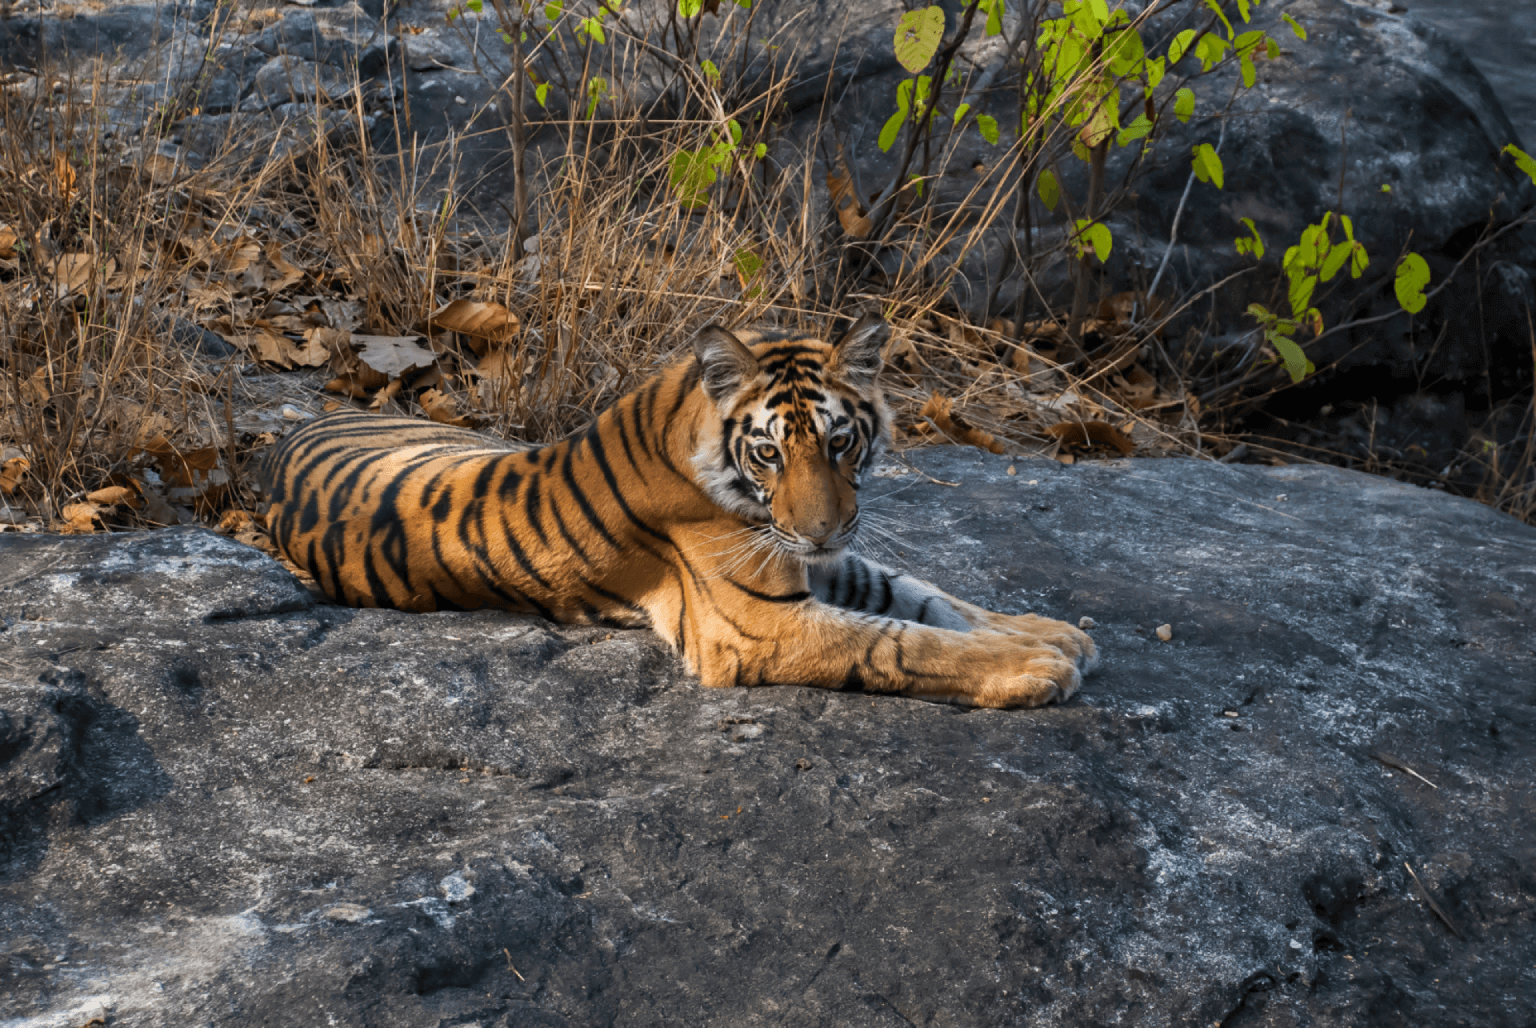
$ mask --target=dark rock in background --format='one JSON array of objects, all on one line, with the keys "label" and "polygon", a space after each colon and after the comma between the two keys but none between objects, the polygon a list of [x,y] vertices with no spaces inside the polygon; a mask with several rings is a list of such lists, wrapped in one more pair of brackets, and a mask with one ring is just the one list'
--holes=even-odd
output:
[{"label": "dark rock in background", "polygon": [[[648,633],[567,628],[498,613],[417,615],[324,607],[265,556],[197,529],[76,538],[0,536],[0,1008],[14,1025],[82,1023],[102,1012],[118,1024],[577,1025],[1526,1025],[1536,990],[1536,630],[1536,531],[1475,503],[1335,469],[1242,467],[1172,460],[1065,466],[933,449],[881,470],[870,506],[905,526],[896,562],[968,598],[1002,609],[1095,619],[1106,663],[1065,708],[980,713],[886,697],[802,689],[702,690]],[[1406,863],[1457,934],[1422,899]]]}]

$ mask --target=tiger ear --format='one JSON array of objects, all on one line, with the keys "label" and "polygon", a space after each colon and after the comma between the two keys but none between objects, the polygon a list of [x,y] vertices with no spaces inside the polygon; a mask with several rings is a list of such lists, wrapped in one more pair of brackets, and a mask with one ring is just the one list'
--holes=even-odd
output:
[{"label": "tiger ear", "polygon": [[834,344],[831,368],[834,374],[857,388],[866,388],[874,383],[884,366],[883,348],[890,335],[891,326],[877,315],[865,315]]},{"label": "tiger ear", "polygon": [[694,351],[702,372],[702,385],[705,393],[717,404],[741,387],[744,383],[760,371],[757,359],[750,349],[728,330],[716,323],[705,327],[694,340]]}]

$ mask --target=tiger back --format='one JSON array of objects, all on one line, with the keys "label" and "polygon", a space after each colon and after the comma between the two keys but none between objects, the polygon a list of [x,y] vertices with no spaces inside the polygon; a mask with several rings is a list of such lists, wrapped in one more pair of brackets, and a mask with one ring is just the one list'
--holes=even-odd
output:
[{"label": "tiger back", "polygon": [[317,418],[280,443],[264,469],[269,531],[278,548],[338,603],[416,611],[497,607],[566,622],[649,626],[675,649],[707,686],[789,684],[886,691],[980,706],[1036,705],[1070,696],[1096,655],[1092,641],[1075,627],[1035,616],[995,614],[867,560],[850,549],[860,530],[859,488],[889,437],[890,419],[878,382],[888,325],[867,317],[832,344],[813,337],[702,330],[691,352],[615,403],[586,429],[545,447],[523,447],[426,421],[346,411]]}]

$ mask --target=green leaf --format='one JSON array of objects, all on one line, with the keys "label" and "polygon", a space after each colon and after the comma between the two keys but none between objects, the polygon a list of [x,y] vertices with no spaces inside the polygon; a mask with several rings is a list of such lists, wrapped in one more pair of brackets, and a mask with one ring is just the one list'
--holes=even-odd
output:
[{"label": "green leaf", "polygon": [[465,6],[475,13],[479,14],[483,12],[483,0],[466,0]]},{"label": "green leaf", "polygon": [[1190,119],[1194,111],[1196,99],[1194,91],[1187,87],[1183,87],[1176,91],[1174,110],[1175,115],[1180,122],[1187,123]]},{"label": "green leaf", "polygon": [[1199,144],[1193,148],[1193,170],[1200,182],[1211,182],[1219,188],[1224,188],[1224,169],[1219,155],[1210,144]]},{"label": "green leaf", "polygon": [[1293,313],[1299,317],[1310,305],[1317,283],[1317,276],[1313,274],[1292,275],[1289,285],[1288,297]]},{"label": "green leaf", "polygon": [[989,144],[997,145],[1000,136],[997,120],[989,115],[978,115],[977,120],[977,127],[980,133]]},{"label": "green leaf", "polygon": [[961,103],[954,112],[953,119],[953,123],[957,126],[972,106],[968,103]]},{"label": "green leaf", "polygon": [[765,262],[760,256],[748,249],[739,249],[733,255],[732,260],[739,275],[744,281],[752,279],[755,275],[765,267]]},{"label": "green leaf", "polygon": [[945,29],[945,16],[942,8],[935,5],[920,10],[905,12],[899,20],[894,40],[896,57],[899,63],[911,73],[916,74],[929,65],[938,50]]},{"label": "green leaf", "polygon": [[766,156],[767,150],[766,144],[761,142],[754,145],[753,152],[753,156],[757,159],[761,160]]},{"label": "green leaf", "polygon": [[1315,372],[1315,365],[1307,358],[1299,345],[1277,332],[1271,331],[1266,333],[1266,337],[1280,356],[1286,370],[1294,384],[1300,383],[1307,375]]},{"label": "green leaf", "polygon": [[1359,279],[1369,264],[1369,257],[1363,244],[1357,241],[1351,241],[1351,278]]},{"label": "green leaf", "polygon": [[1257,260],[1262,260],[1265,252],[1265,246],[1253,220],[1247,216],[1240,219],[1252,236],[1248,238],[1240,237],[1235,240],[1235,246],[1238,254],[1250,254]]},{"label": "green leaf", "polygon": [[535,90],[536,99],[541,107],[547,107],[547,100],[550,89],[550,84],[546,82],[536,85]]},{"label": "green leaf", "polygon": [[883,152],[889,152],[896,141],[899,132],[907,117],[908,111],[904,108],[889,117],[884,124],[878,137],[877,144]]},{"label": "green leaf", "polygon": [[598,17],[582,18],[578,25],[578,31],[586,34],[594,41],[600,44],[606,44],[606,39],[601,19]]},{"label": "green leaf", "polygon": [[1380,191],[1383,193],[1391,193],[1393,190],[1391,185],[1383,183],[1380,187]]},{"label": "green leaf", "polygon": [[557,21],[561,16],[563,12],[563,6],[564,0],[551,0],[551,2],[547,3],[544,9],[547,19],[552,22]]},{"label": "green leaf", "polygon": [[1212,34],[1208,34],[1201,37],[1196,46],[1196,53],[1202,63],[1204,71],[1209,72],[1224,56],[1229,44],[1224,40]]},{"label": "green leaf", "polygon": [[1074,241],[1079,256],[1083,255],[1088,248],[1092,249],[1101,263],[1107,262],[1112,248],[1112,235],[1108,227],[1101,222],[1090,222],[1084,219],[1077,219],[1075,223],[1076,235]]},{"label": "green leaf", "polygon": [[1332,279],[1350,258],[1352,247],[1344,243],[1331,248],[1324,259],[1319,273],[1321,281],[1326,282]]},{"label": "green leaf", "polygon": [[707,190],[717,179],[713,147],[697,151],[683,150],[672,156],[669,169],[669,183],[685,207],[696,208],[708,204]]},{"label": "green leaf", "polygon": [[1427,300],[1422,288],[1429,283],[1431,275],[1427,262],[1417,253],[1408,253],[1399,263],[1396,270],[1394,288],[1401,307],[1410,314],[1418,313],[1425,307]]},{"label": "green leaf", "polygon": [[1168,60],[1170,65],[1177,64],[1185,55],[1198,33],[1192,29],[1186,29],[1176,35],[1169,47]]},{"label": "green leaf", "polygon": [[1246,23],[1251,20],[1250,0],[1237,0],[1237,2],[1241,18]]},{"label": "green leaf", "polygon": [[1214,12],[1226,28],[1229,38],[1234,34],[1234,30],[1230,21],[1220,5],[1219,0],[1205,0],[1205,5]]},{"label": "green leaf", "polygon": [[984,30],[985,37],[989,37],[1001,34],[1003,26],[1002,21],[1005,5],[1005,0],[980,0],[980,10],[986,13],[987,17]]},{"label": "green leaf", "polygon": [[1529,154],[1512,144],[1508,144],[1501,150],[1501,154],[1509,154],[1514,157],[1517,167],[1531,178],[1532,182],[1536,184],[1536,159]]},{"label": "green leaf", "polygon": [[914,191],[917,197],[921,198],[923,194],[925,183],[923,176],[913,173],[908,176],[909,180],[909,184]]},{"label": "green leaf", "polygon": [[1298,38],[1303,41],[1307,41],[1307,34],[1305,29],[1290,15],[1286,13],[1282,13],[1281,18],[1291,29]]},{"label": "green leaf", "polygon": [[711,85],[718,85],[721,80],[721,75],[716,65],[708,59],[701,61],[700,66],[701,70]]},{"label": "green leaf", "polygon": [[728,121],[727,128],[732,150],[739,144],[742,137],[743,131],[738,121],[732,119]]},{"label": "green leaf", "polygon": [[1153,131],[1154,125],[1144,114],[1139,114],[1132,122],[1121,130],[1117,137],[1117,144],[1122,147],[1135,140],[1146,137]]},{"label": "green leaf", "polygon": [[606,78],[594,77],[588,83],[588,102],[586,117],[589,121],[594,117],[596,109],[599,103],[607,93],[609,87]]},{"label": "green leaf", "polygon": [[1037,181],[1037,191],[1041,200],[1049,211],[1054,211],[1059,201],[1059,185],[1054,173],[1049,170],[1042,170],[1039,175]]},{"label": "green leaf", "polygon": [[1245,88],[1251,89],[1254,85],[1256,81],[1256,68],[1250,56],[1244,53],[1240,58],[1240,65],[1242,78]]},{"label": "green leaf", "polygon": [[1147,94],[1151,96],[1151,91],[1157,87],[1163,79],[1165,75],[1167,64],[1164,58],[1158,57],[1146,62],[1146,72]]},{"label": "green leaf", "polygon": [[678,11],[681,17],[685,19],[690,19],[698,15],[702,9],[703,5],[703,0],[678,0]]},{"label": "green leaf", "polygon": [[1281,49],[1277,41],[1270,37],[1266,36],[1265,43],[1266,55],[1268,59],[1273,60],[1278,59],[1281,55]]}]

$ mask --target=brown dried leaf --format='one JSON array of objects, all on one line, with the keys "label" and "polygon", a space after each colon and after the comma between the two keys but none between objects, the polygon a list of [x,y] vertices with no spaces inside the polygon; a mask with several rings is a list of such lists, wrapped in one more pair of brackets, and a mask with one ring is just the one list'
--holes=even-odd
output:
[{"label": "brown dried leaf", "polygon": [[87,494],[86,499],[91,502],[106,507],[118,504],[123,504],[135,509],[140,506],[141,501],[137,490],[133,487],[117,485],[96,490]]},{"label": "brown dried leaf", "polygon": [[51,526],[53,530],[65,534],[87,534],[97,531],[98,521],[108,509],[90,502],[67,504],[62,510],[63,520],[56,522]]},{"label": "brown dried leaf", "polygon": [[1096,446],[1107,446],[1118,450],[1122,456],[1128,456],[1134,451],[1134,444],[1127,434],[1107,422],[1095,421],[1064,422],[1049,426],[1044,430],[1050,435],[1061,441],[1064,446],[1087,449]]},{"label": "brown dried leaf", "polygon": [[144,158],[139,168],[140,174],[155,185],[169,185],[175,180],[177,171],[177,162],[174,158],[158,153],[148,153]]},{"label": "brown dried leaf", "polygon": [[280,292],[302,281],[306,273],[303,269],[287,261],[279,245],[275,242],[269,242],[265,248],[266,258],[272,270],[276,273],[275,277],[270,275],[266,279],[266,287],[273,293]]},{"label": "brown dried leaf", "polygon": [[52,396],[50,366],[45,364],[39,367],[26,379],[21,383],[20,390],[23,402],[35,406],[42,406],[48,403]]},{"label": "brown dried leaf", "polygon": [[[384,381],[375,382],[370,378],[365,378],[363,372],[370,376],[377,376],[371,369],[364,368],[359,372],[350,372],[334,378],[325,384],[324,390],[358,399],[366,399],[374,390],[384,385]],[[337,409],[328,404],[323,409],[327,411]]]},{"label": "brown dried leaf", "polygon": [[[84,253],[65,253],[57,256],[46,265],[53,282],[56,297],[61,298],[79,290],[89,283],[98,261],[95,255]],[[103,277],[110,277],[116,267],[115,260],[110,257],[100,264]]]},{"label": "brown dried leaf", "polygon": [[483,355],[491,344],[504,343],[516,335],[520,327],[519,319],[506,307],[494,301],[478,301],[466,299],[455,299],[437,310],[428,319],[428,331],[448,330],[464,335],[477,356]]},{"label": "brown dried leaf", "polygon": [[1117,400],[1124,406],[1134,409],[1146,409],[1166,400],[1159,390],[1157,379],[1138,364],[1132,363],[1118,376],[1112,378],[1110,384]]},{"label": "brown dried leaf", "polygon": [[72,197],[76,191],[76,173],[65,155],[57,154],[54,158],[54,179],[57,186],[59,196],[67,198]]},{"label": "brown dried leaf", "polygon": [[300,350],[289,338],[263,326],[257,326],[254,331],[241,333],[228,337],[228,341],[248,351],[254,359],[286,369],[292,369],[300,360]]},{"label": "brown dried leaf", "polygon": [[241,543],[261,550],[270,554],[275,554],[276,550],[264,526],[264,519],[258,514],[243,510],[233,509],[226,512],[219,521],[216,531]]},{"label": "brown dried leaf", "polygon": [[10,259],[15,257],[15,245],[19,240],[19,235],[14,229],[6,225],[0,224],[0,259]]},{"label": "brown dried leaf", "polygon": [[30,468],[30,462],[27,458],[18,456],[5,460],[0,466],[0,492],[8,496],[13,494],[23,481]]},{"label": "brown dried leaf", "polygon": [[[844,177],[828,172],[827,182],[833,205],[840,223],[847,234],[856,239],[867,238],[872,231],[873,225],[854,193],[850,177]],[[843,202],[845,199],[849,201],[845,206]]]},{"label": "brown dried leaf", "polygon": [[401,393],[404,387],[404,380],[396,378],[389,381],[374,397],[369,406],[373,410],[381,410]]},{"label": "brown dried leaf", "polygon": [[992,435],[967,423],[963,418],[954,412],[952,399],[934,392],[920,412],[920,416],[931,420],[944,434],[957,442],[978,447],[999,454],[1006,453],[1005,447]]},{"label": "brown dried leaf", "polygon": [[187,451],[180,450],[163,436],[158,436],[136,449],[155,459],[168,498],[171,502],[194,506],[199,510],[210,511],[216,508],[228,489],[230,477],[223,463],[223,453],[221,447],[209,446]]},{"label": "brown dried leaf", "polygon": [[352,339],[354,345],[360,347],[358,356],[363,363],[382,374],[395,378],[412,369],[429,367],[437,358],[438,354],[420,345],[420,336],[382,336],[353,334]]},{"label": "brown dried leaf", "polygon": [[438,389],[427,389],[416,397],[423,410],[431,420],[456,427],[477,429],[484,423],[482,419],[469,415],[461,415],[454,399],[446,393]]}]

